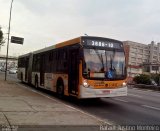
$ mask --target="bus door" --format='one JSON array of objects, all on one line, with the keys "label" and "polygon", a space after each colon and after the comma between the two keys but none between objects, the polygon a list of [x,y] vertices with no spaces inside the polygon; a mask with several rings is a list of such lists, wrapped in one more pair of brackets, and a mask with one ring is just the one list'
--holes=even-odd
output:
[{"label": "bus door", "polygon": [[28,69],[28,83],[31,84],[32,80],[32,65],[33,59],[33,55],[32,52],[29,56]]},{"label": "bus door", "polygon": [[44,80],[45,66],[45,55],[43,55],[45,54],[41,55],[40,60],[40,85],[43,86],[44,86]]},{"label": "bus door", "polygon": [[29,57],[27,57],[25,63],[25,81],[29,82],[28,81],[28,71],[29,61]]},{"label": "bus door", "polygon": [[79,57],[78,58],[79,53],[79,49],[73,49],[69,50],[69,83],[68,81],[69,85],[68,87],[69,89],[69,93],[71,94],[78,95],[78,84],[79,76],[78,78],[79,74],[79,69],[78,71],[79,65],[78,59]]}]

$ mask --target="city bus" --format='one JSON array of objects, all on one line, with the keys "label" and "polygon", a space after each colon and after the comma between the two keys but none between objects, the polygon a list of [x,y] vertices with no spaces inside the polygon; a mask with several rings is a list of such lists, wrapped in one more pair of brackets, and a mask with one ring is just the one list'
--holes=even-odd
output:
[{"label": "city bus", "polygon": [[125,54],[123,44],[121,41],[116,40],[102,37],[86,36],[82,36],[77,38],[76,38],[63,42],[23,55],[18,57],[18,78],[23,82],[34,85],[37,88],[43,88],[55,92],[60,96],[73,96],[79,98],[79,99],[84,98],[95,98],[108,97],[127,96],[127,89],[126,80],[127,74],[126,69]]}]

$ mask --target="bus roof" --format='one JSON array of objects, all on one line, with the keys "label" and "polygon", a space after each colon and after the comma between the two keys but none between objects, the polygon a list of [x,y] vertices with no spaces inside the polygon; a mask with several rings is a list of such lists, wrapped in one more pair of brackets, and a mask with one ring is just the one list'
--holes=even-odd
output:
[{"label": "bus roof", "polygon": [[36,54],[40,53],[54,49],[59,48],[66,46],[73,45],[79,43],[80,43],[81,39],[84,38],[97,38],[104,39],[108,39],[120,42],[120,41],[113,39],[103,37],[91,36],[82,36],[69,40],[62,42],[56,44],[42,49],[31,52],[20,56],[19,57],[19,58],[22,57],[30,56],[28,55],[32,53],[34,54]]},{"label": "bus roof", "polygon": [[81,37],[78,37],[76,38],[62,42],[48,47],[38,50],[33,52],[33,54],[35,54],[47,51],[54,49],[59,48],[70,45],[76,44],[80,42]]},{"label": "bus roof", "polygon": [[31,54],[33,53],[31,51],[30,53],[24,54],[19,56],[18,58],[26,57],[30,55]]}]

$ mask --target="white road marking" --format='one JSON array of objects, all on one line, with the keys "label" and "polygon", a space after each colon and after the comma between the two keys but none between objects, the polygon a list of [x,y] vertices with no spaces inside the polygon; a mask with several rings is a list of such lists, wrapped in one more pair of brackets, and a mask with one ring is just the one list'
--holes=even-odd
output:
[{"label": "white road marking", "polygon": [[146,89],[136,88],[131,88],[131,90],[137,90],[143,92],[153,92],[159,94],[160,94],[160,92],[158,91]]},{"label": "white road marking", "polygon": [[144,107],[151,108],[149,109],[159,110],[160,112],[160,108],[155,107],[146,105],[141,105]]},{"label": "white road marking", "polygon": [[132,96],[141,98],[142,96],[129,93],[127,94],[130,96]]},{"label": "white road marking", "polygon": [[114,98],[114,100],[115,100],[127,103],[128,101],[117,98]]},{"label": "white road marking", "polygon": [[37,93],[38,92],[34,90],[32,89],[31,88],[32,92],[33,92]]},{"label": "white road marking", "polygon": [[[152,90],[148,90],[144,89],[143,90],[137,89],[133,89],[135,90],[139,93],[140,93],[145,96],[148,95],[146,96],[151,95],[153,95],[155,97],[159,97],[160,96],[160,92]],[[128,94],[130,94],[129,92]],[[134,93],[135,93],[135,92],[134,91]]]}]

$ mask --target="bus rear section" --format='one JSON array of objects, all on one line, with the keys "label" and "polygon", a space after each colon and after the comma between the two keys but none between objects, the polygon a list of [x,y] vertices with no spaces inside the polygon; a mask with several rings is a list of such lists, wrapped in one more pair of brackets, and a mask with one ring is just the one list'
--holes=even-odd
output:
[{"label": "bus rear section", "polygon": [[32,53],[28,53],[28,54],[23,55],[18,58],[18,69],[17,78],[23,82],[31,84],[31,81],[32,77],[31,79],[32,65],[32,60],[33,54]]}]

